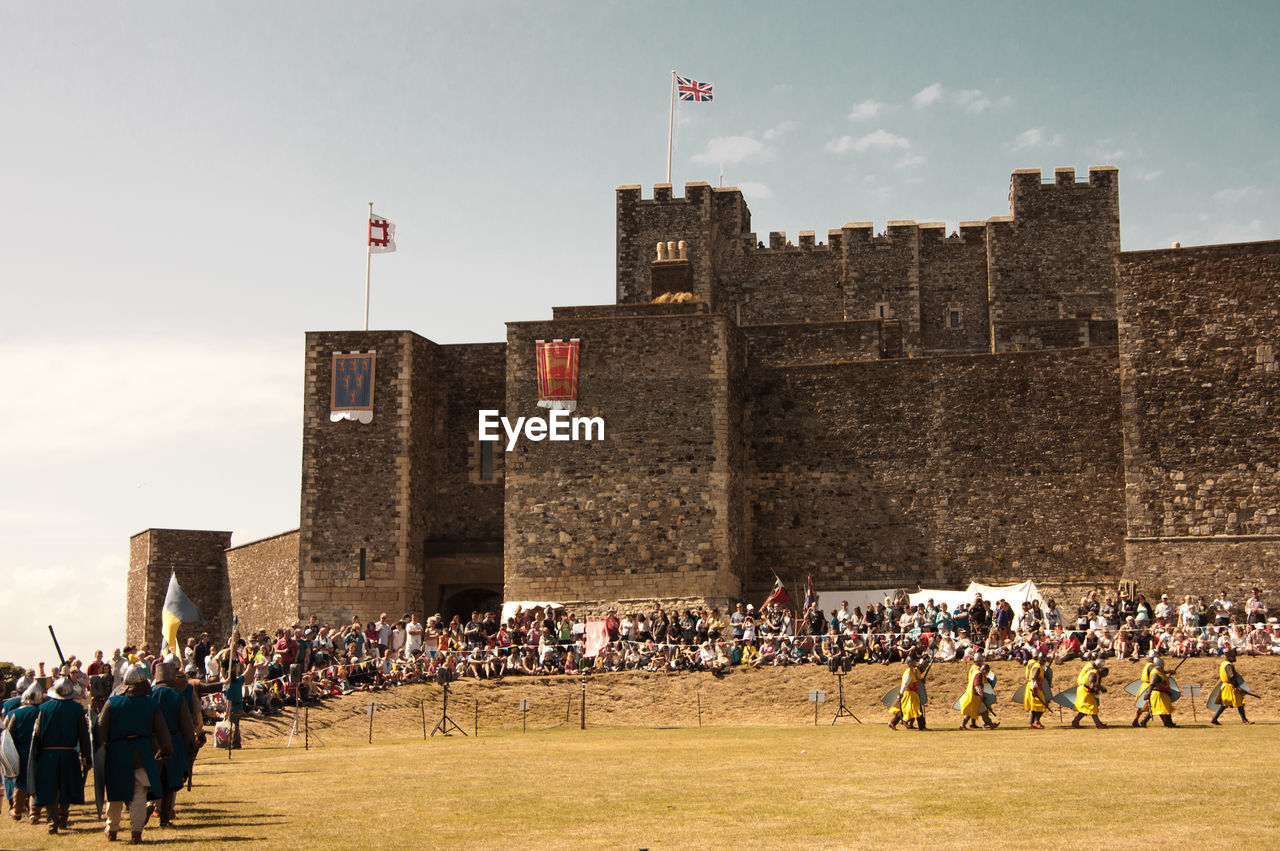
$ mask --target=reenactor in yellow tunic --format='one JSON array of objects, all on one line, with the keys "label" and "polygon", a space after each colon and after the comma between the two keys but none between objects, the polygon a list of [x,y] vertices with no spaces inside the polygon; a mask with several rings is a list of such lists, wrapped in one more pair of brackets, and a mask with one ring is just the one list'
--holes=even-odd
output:
[{"label": "reenactor in yellow tunic", "polygon": [[1169,675],[1165,673],[1164,659],[1158,658],[1153,661],[1153,668],[1150,675],[1150,713],[1159,718],[1165,727],[1178,727],[1172,720],[1173,705]]},{"label": "reenactor in yellow tunic", "polygon": [[1246,692],[1242,689],[1242,681],[1235,669],[1235,663],[1237,656],[1235,649],[1228,649],[1225,654],[1225,660],[1221,663],[1219,673],[1221,688],[1218,696],[1219,708],[1210,722],[1215,725],[1219,725],[1219,716],[1229,707],[1233,707],[1238,710],[1242,723],[1247,724],[1254,723],[1247,719],[1244,706]]},{"label": "reenactor in yellow tunic", "polygon": [[1027,662],[1026,667],[1027,680],[1023,697],[1023,704],[1026,710],[1030,712],[1030,728],[1037,729],[1045,729],[1040,719],[1048,707],[1048,700],[1045,693],[1045,671],[1041,661],[1044,654],[1037,651],[1033,657]]},{"label": "reenactor in yellow tunic", "polygon": [[1130,726],[1136,727],[1141,726],[1145,727],[1152,716],[1149,697],[1144,698],[1143,695],[1149,695],[1151,679],[1151,673],[1154,668],[1154,663],[1160,658],[1153,652],[1144,663],[1140,674],[1141,688],[1134,718]]},{"label": "reenactor in yellow tunic", "polygon": [[900,720],[905,720],[909,727],[914,721],[918,730],[927,730],[923,704],[920,698],[921,686],[927,674],[927,666],[919,666],[919,652],[913,648],[908,657],[906,668],[903,672],[899,697],[900,714],[895,713],[889,723],[890,727],[895,729]]},{"label": "reenactor in yellow tunic", "polygon": [[999,723],[991,721],[985,697],[987,678],[990,668],[984,663],[981,653],[975,655],[967,675],[966,688],[960,702],[960,708],[962,715],[961,729],[977,729],[977,724],[980,718],[988,729],[995,729]]},{"label": "reenactor in yellow tunic", "polygon": [[1080,722],[1086,715],[1091,716],[1096,727],[1104,729],[1108,726],[1099,719],[1099,694],[1106,691],[1103,680],[1109,671],[1105,666],[1099,665],[1097,661],[1088,661],[1083,666],[1077,677],[1077,686],[1074,704],[1077,713],[1070,726],[1080,728]]}]

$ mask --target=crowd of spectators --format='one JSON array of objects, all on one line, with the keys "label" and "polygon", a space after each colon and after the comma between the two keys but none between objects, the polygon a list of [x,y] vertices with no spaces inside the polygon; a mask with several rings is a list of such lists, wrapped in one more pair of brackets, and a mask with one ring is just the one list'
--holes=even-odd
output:
[{"label": "crowd of spectators", "polygon": [[[727,614],[715,608],[609,612],[593,630],[587,619],[562,608],[518,610],[504,623],[493,613],[472,612],[470,619],[431,617],[422,624],[413,612],[393,621],[386,613],[364,624],[358,619],[336,628],[312,618],[309,622],[212,641],[207,633],[188,641],[181,655],[182,668],[203,699],[206,724],[246,714],[271,715],[290,705],[315,702],[329,696],[442,678],[577,675],[627,670],[659,672],[706,671],[721,676],[739,666],[892,664],[903,660],[911,646],[925,648],[938,662],[962,661],[981,651],[986,658],[1024,661],[1039,650],[1055,661],[1114,658],[1135,660],[1153,651],[1168,656],[1219,656],[1232,647],[1241,655],[1280,655],[1280,629],[1256,590],[1244,604],[1237,605],[1224,594],[1213,601],[1185,595],[1179,602],[1164,594],[1154,606],[1142,595],[1089,593],[1068,613],[1053,598],[1014,605],[976,598],[951,610],[946,603],[911,604],[905,592],[864,608],[843,603],[829,613],[813,604],[797,613],[776,604],[757,609],[741,602]],[[107,660],[99,650],[88,665],[71,656],[67,668],[87,696],[93,676],[121,683],[128,663],[157,664],[161,659],[146,646],[120,648]]]}]

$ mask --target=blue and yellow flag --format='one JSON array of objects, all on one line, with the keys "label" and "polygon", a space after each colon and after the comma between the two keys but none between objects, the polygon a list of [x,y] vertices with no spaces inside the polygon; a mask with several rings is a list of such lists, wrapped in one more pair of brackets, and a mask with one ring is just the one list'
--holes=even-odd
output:
[{"label": "blue and yellow flag", "polygon": [[176,579],[176,573],[172,571],[162,613],[162,621],[163,635],[162,654],[167,646],[169,652],[176,654],[180,652],[177,643],[177,633],[180,625],[190,623],[204,623],[204,619],[199,609],[183,592]]}]

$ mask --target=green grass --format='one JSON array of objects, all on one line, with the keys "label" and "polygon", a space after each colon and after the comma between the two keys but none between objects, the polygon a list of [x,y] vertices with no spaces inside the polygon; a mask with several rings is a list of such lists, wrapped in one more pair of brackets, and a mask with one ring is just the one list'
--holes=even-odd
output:
[{"label": "green grass", "polygon": [[[207,749],[198,761],[196,790],[179,796],[179,829],[147,831],[148,841],[218,847],[268,846],[366,849],[390,844],[448,848],[565,847],[673,848],[704,847],[937,847],[967,845],[1052,847],[1069,844],[1119,848],[1141,842],[1180,846],[1271,845],[1280,839],[1269,756],[1280,751],[1280,724],[1241,726],[1092,730],[1003,728],[993,732],[962,732],[951,727],[927,732],[889,731],[877,717],[875,723],[761,728],[606,729],[481,732],[480,737],[376,738],[373,746],[351,736],[311,749],[250,746],[231,755]],[[43,828],[2,820],[0,845],[7,848],[101,846],[100,826],[88,819],[92,808],[76,808],[71,836],[47,837]]]}]

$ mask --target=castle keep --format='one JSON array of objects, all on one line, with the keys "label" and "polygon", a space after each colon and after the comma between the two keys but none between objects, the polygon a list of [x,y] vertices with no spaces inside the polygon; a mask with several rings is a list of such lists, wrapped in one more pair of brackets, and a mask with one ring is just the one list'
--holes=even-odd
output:
[{"label": "castle keep", "polygon": [[[1280,241],[1121,253],[1117,169],[1102,166],[1078,181],[1073,169],[1013,172],[1008,215],[962,224],[950,234],[941,222],[851,223],[825,234],[756,236],[741,192],[691,182],[677,198],[669,185],[618,188],[615,303],[553,309],[550,320],[508,322],[506,343],[440,345],[408,331],[307,333],[300,529],[232,549],[228,532],[149,529],[131,539],[128,638],[155,637],[169,569],[220,630],[234,608],[244,626],[274,626],[316,614],[331,622],[402,612],[464,614],[498,600],[555,600],[590,609],[654,600],[726,603],[763,596],[777,574],[790,583],[811,574],[818,590],[1033,580],[1069,591],[1134,578],[1146,592],[1235,589],[1280,579],[1280,438],[1275,421]],[[494,408],[507,417],[539,416],[535,342],[580,339],[577,414],[606,422],[601,442],[480,442],[477,411]],[[376,352],[371,422],[331,418],[334,353]],[[654,303],[667,293],[691,293],[692,299]]]}]

